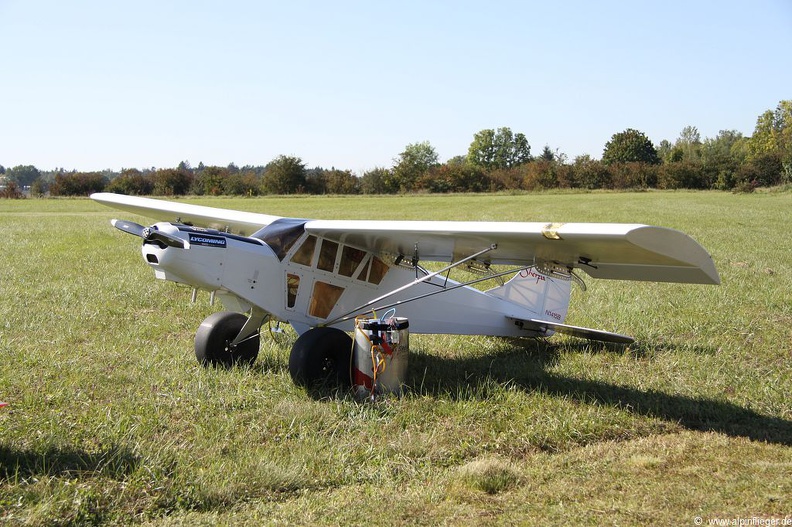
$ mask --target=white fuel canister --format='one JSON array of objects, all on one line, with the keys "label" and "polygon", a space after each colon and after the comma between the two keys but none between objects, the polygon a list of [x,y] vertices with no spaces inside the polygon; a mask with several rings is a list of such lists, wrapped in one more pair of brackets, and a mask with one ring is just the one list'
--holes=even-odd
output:
[{"label": "white fuel canister", "polygon": [[406,317],[391,317],[380,319],[357,319],[355,326],[355,338],[353,354],[352,374],[353,388],[359,397],[390,393],[400,394],[406,377],[409,353],[409,323]]}]

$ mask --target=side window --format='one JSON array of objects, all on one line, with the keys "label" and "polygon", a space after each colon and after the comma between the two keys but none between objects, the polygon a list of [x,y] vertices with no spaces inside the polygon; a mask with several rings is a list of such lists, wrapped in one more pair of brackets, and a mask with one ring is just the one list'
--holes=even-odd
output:
[{"label": "side window", "polygon": [[344,288],[316,280],[313,290],[309,308],[309,315],[320,318],[327,318],[343,293]]},{"label": "side window", "polygon": [[372,258],[371,268],[368,279],[368,282],[377,285],[381,282],[388,270],[388,266],[381,259],[377,257]]},{"label": "side window", "polygon": [[[365,251],[348,246],[326,239],[320,239],[310,234],[295,251],[291,258],[292,263],[310,267],[314,262],[314,256],[316,256],[315,267],[320,270],[332,273],[336,273],[340,276],[351,278],[377,285],[381,282],[389,269],[388,265],[381,259]],[[290,274],[288,279],[295,281],[299,285],[299,276]],[[336,271],[336,261],[339,265]]]},{"label": "side window", "polygon": [[361,270],[357,278],[359,280],[363,281],[367,281],[368,277],[369,271],[373,257],[369,259],[368,259]]},{"label": "side window", "polygon": [[317,263],[317,268],[324,271],[333,272],[339,244],[330,240],[324,239],[321,245],[318,262]]},{"label": "side window", "polygon": [[339,274],[347,277],[351,277],[366,255],[364,251],[347,246],[344,246],[339,267]]},{"label": "side window", "polygon": [[315,236],[308,236],[299,249],[294,254],[291,259],[292,262],[301,265],[310,266],[312,260],[317,239]]},{"label": "side window", "polygon": [[296,303],[297,295],[299,290],[300,278],[298,275],[287,273],[287,308],[294,308]]}]

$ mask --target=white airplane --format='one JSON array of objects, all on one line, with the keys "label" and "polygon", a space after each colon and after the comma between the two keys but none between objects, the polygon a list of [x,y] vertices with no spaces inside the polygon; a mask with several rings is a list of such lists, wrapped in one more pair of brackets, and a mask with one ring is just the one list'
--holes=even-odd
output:
[{"label": "white airplane", "polygon": [[[98,192],[90,198],[107,206],[159,220],[149,228],[128,221],[112,220],[114,227],[143,238],[142,255],[157,277],[214,293],[227,311],[211,314],[198,328],[195,340],[196,357],[205,366],[254,362],[259,351],[259,330],[266,321],[288,322],[299,335],[290,353],[289,368],[295,383],[306,385],[334,378],[348,385],[352,340],[347,332],[353,330],[356,316],[398,308],[413,333],[481,335],[508,337],[549,337],[555,332],[606,342],[633,343],[629,336],[565,324],[572,282],[583,283],[573,271],[579,269],[594,278],[706,284],[721,283],[711,256],[689,236],[673,229],[635,224],[417,221],[314,220],[291,218]],[[477,277],[462,283],[451,279],[448,273],[456,267],[479,273]],[[474,283],[499,278],[498,286],[485,291],[471,287]],[[428,272],[423,262],[444,262],[442,269]]]}]

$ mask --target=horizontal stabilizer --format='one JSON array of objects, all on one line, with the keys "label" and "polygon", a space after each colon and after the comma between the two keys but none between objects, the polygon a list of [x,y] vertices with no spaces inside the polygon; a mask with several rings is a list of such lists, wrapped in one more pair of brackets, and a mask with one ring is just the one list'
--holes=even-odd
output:
[{"label": "horizontal stabilizer", "polygon": [[629,344],[635,342],[634,338],[629,336],[605,331],[551,322],[542,320],[507,317],[522,328],[531,331],[535,331],[543,334],[549,331],[552,331],[585,339],[612,343]]}]

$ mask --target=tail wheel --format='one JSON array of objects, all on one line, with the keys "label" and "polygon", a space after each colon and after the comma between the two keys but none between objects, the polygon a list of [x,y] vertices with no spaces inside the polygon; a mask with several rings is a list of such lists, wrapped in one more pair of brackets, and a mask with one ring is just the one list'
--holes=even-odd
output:
[{"label": "tail wheel", "polygon": [[205,366],[215,366],[230,367],[236,365],[252,365],[257,357],[260,345],[260,336],[256,334],[235,345],[231,344],[240,332],[248,319],[245,315],[233,312],[219,312],[211,315],[204,320],[197,330],[195,338],[195,354],[199,363]]},{"label": "tail wheel", "polygon": [[289,361],[289,368],[290,374],[295,384],[308,387],[327,382],[343,386],[351,386],[350,370],[352,351],[352,338],[347,334],[339,329],[327,327],[318,327],[303,333],[295,342],[292,348]]}]

